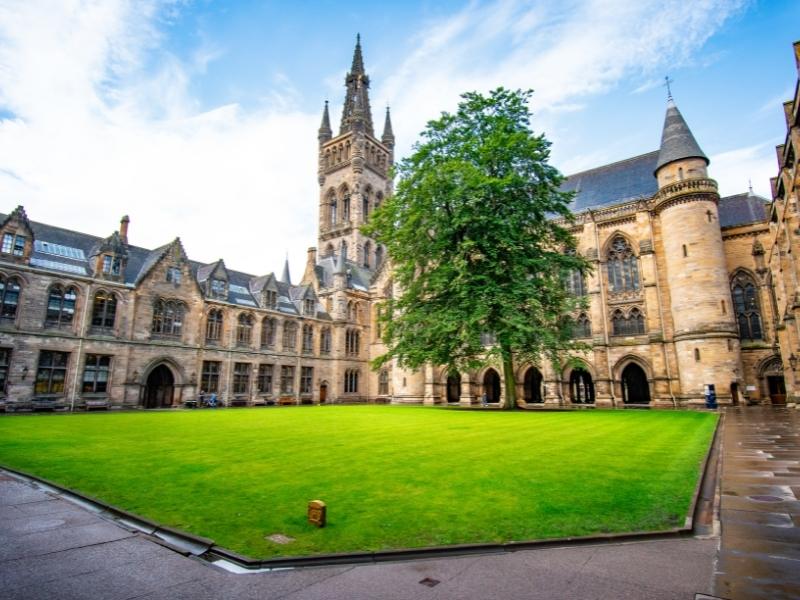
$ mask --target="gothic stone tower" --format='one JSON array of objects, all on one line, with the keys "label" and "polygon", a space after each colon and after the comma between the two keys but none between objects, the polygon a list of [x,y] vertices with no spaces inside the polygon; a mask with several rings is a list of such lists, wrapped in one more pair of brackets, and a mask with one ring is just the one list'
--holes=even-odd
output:
[{"label": "gothic stone tower", "polygon": [[346,93],[338,136],[332,136],[328,106],[326,101],[319,133],[319,167],[320,201],[318,246],[321,257],[341,256],[366,268],[374,269],[383,257],[383,249],[377,246],[375,241],[361,233],[359,225],[366,222],[370,212],[391,192],[391,180],[386,176],[393,161],[394,138],[388,109],[381,139],[375,137],[369,99],[369,76],[365,73],[359,35],[357,39],[351,68],[345,79]]},{"label": "gothic stone tower", "polygon": [[667,270],[677,363],[681,384],[681,400],[690,403],[702,403],[705,384],[715,384],[717,394],[727,395],[739,377],[740,369],[738,332],[732,308],[728,272],[719,222],[717,183],[707,173],[708,159],[700,148],[678,108],[670,96],[655,173],[659,189],[655,199],[654,211],[659,215]]}]

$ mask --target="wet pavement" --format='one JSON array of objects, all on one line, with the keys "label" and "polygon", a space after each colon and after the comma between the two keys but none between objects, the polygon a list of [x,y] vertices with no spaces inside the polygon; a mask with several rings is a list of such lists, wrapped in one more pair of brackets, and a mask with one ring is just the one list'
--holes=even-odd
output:
[{"label": "wet pavement", "polygon": [[715,595],[733,600],[746,599],[800,599],[800,411],[793,408],[743,407],[726,410],[722,444],[722,467],[720,485],[720,518],[721,540],[715,575]]}]

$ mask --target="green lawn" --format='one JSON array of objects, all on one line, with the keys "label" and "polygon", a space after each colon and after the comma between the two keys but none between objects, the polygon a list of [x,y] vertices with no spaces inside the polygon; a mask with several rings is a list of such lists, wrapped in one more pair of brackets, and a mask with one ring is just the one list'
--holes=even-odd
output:
[{"label": "green lawn", "polygon": [[[157,521],[214,539],[218,544],[254,557],[374,550],[474,542],[492,542],[669,528],[683,524],[717,417],[708,413],[641,411],[517,412],[440,410],[420,407],[325,406],[301,408],[60,415],[8,416],[0,418],[0,463],[44,477]],[[328,503],[329,526],[318,530],[306,523],[306,504],[314,498]],[[269,534],[284,533],[297,541],[282,547],[264,539]]]}]

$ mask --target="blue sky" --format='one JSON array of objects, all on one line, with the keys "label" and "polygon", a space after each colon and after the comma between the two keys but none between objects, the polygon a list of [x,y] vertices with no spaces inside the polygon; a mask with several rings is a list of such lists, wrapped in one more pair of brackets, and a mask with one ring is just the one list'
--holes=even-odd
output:
[{"label": "blue sky", "polygon": [[800,3],[795,1],[713,0],[596,0],[460,2],[305,2],[113,0],[0,1],[0,212],[24,203],[31,218],[100,235],[111,233],[123,213],[131,216],[131,241],[154,248],[180,235],[191,257],[209,262],[222,256],[229,267],[260,274],[279,269],[287,250],[296,279],[302,271],[306,247],[315,244],[317,216],[316,133],[323,101],[328,98],[337,124],[356,32],[361,32],[375,121],[380,124],[385,103],[391,104],[399,154],[406,154],[427,120],[455,107],[460,92],[499,86],[534,88],[534,128],[552,140],[552,162],[567,174],[657,149],[665,108],[664,75],[670,74],[674,98],[711,161],[710,171],[725,195],[746,190],[750,178],[757,193],[769,196],[769,177],[775,174],[774,146],[786,135],[781,104],[793,91],[796,75],[791,43],[800,37]]}]

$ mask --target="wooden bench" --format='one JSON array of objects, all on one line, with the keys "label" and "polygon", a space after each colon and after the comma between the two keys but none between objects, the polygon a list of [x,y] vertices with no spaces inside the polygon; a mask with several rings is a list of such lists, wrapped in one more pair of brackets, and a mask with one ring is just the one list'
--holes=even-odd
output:
[{"label": "wooden bench", "polygon": [[282,406],[287,405],[296,405],[297,403],[295,397],[291,396],[283,396],[285,397],[280,397],[278,400],[278,405]]},{"label": "wooden bench", "polygon": [[91,398],[85,400],[85,409],[88,411],[94,409],[109,409],[109,402],[108,398]]}]

